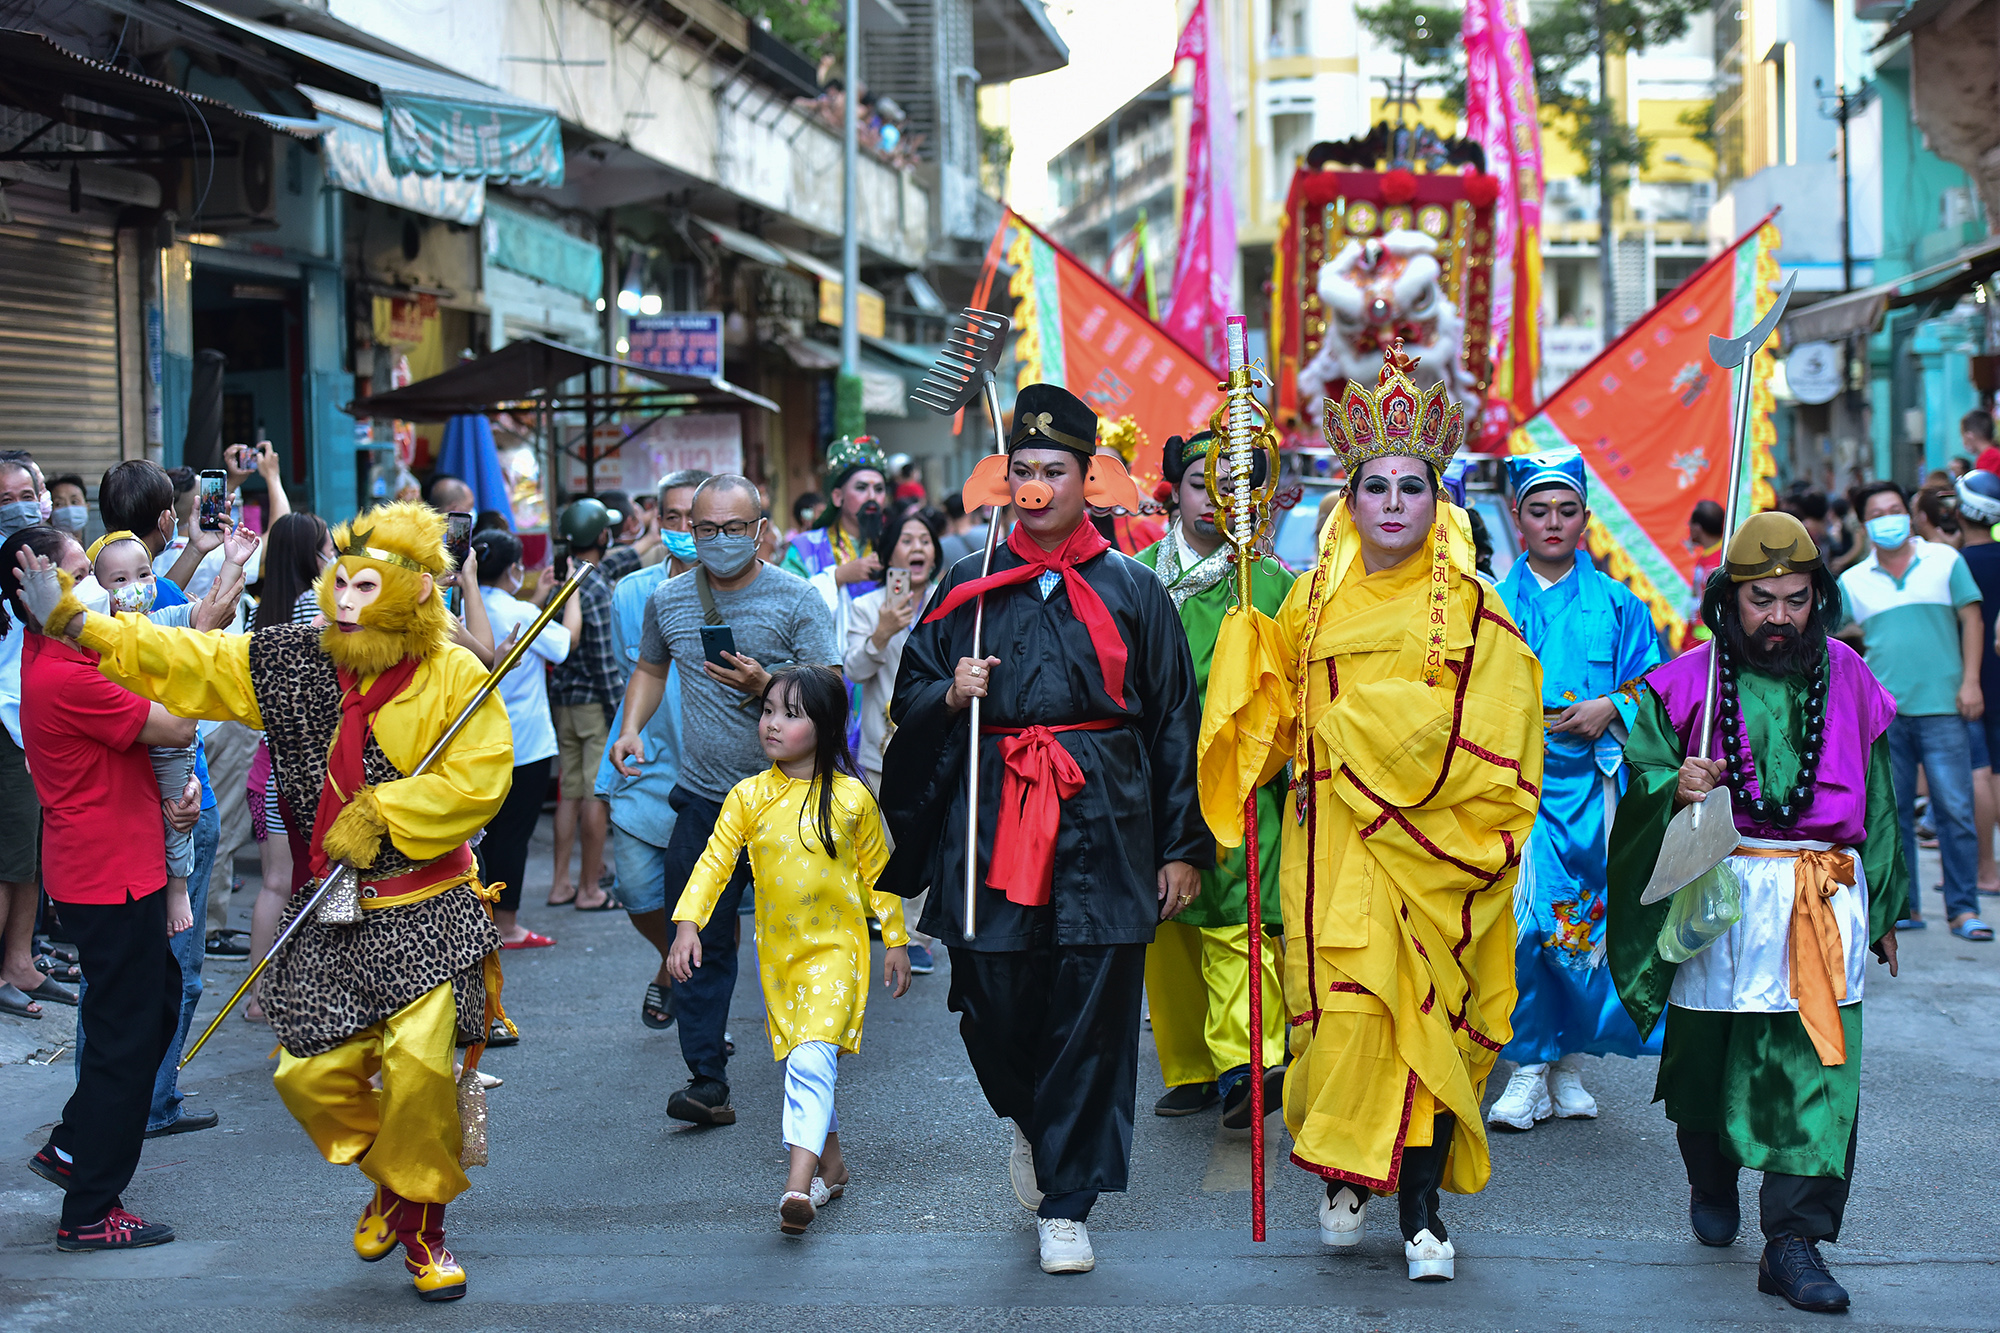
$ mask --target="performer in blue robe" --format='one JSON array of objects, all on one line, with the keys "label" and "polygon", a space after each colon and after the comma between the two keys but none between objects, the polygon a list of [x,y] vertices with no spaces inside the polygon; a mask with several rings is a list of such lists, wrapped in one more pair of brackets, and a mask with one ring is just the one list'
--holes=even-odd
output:
[{"label": "performer in blue robe", "polygon": [[1589,520],[1584,462],[1574,447],[1506,460],[1524,552],[1498,587],[1506,606],[1542,665],[1546,752],[1540,807],[1516,890],[1518,1000],[1512,1017],[1513,1037],[1501,1054],[1520,1066],[1487,1115],[1490,1124],[1524,1130],[1549,1117],[1593,1118],[1598,1107],[1580,1079],[1579,1055],[1659,1053],[1660,1033],[1643,1042],[1619,1000],[1604,953],[1607,836],[1626,778],[1622,748],[1636,715],[1638,682],[1660,659],[1659,638],[1646,607],[1621,583],[1596,569],[1588,553],[1577,548]]}]

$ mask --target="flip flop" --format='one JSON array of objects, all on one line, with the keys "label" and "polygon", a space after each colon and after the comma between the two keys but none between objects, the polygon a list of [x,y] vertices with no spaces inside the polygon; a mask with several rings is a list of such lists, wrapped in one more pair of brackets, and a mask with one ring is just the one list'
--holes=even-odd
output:
[{"label": "flip flop", "polygon": [[1996,935],[1992,928],[1974,916],[1950,927],[1950,933],[1955,937],[1974,942],[1992,942]]},{"label": "flip flop", "polygon": [[45,978],[39,986],[22,992],[34,1001],[59,1003],[74,1007],[79,1005],[77,992],[49,978]]},{"label": "flip flop", "polygon": [[1925,930],[1928,925],[1927,920],[1919,918],[1907,918],[1896,921],[1894,927],[1898,932]]},{"label": "flip flop", "polygon": [[642,1023],[648,1028],[661,1030],[671,1027],[675,1020],[675,1011],[668,990],[655,982],[648,985],[642,1005]]},{"label": "flip flop", "polygon": [[552,938],[529,929],[520,941],[503,941],[501,948],[508,950],[550,947],[557,942]]},{"label": "flip flop", "polygon": [[43,1014],[26,993],[9,983],[0,983],[0,1012],[35,1020],[41,1019]]},{"label": "flip flop", "polygon": [[620,904],[616,898],[607,893],[605,900],[599,905],[592,907],[583,906],[579,903],[574,903],[574,910],[581,912],[598,912],[620,910]]}]

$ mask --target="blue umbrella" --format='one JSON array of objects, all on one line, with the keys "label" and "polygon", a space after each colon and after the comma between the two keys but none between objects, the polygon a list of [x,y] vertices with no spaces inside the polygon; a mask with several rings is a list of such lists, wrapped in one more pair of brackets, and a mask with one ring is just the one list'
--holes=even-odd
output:
[{"label": "blue umbrella", "polygon": [[483,415],[460,415],[449,418],[438,460],[438,472],[462,478],[474,489],[478,511],[495,510],[505,516],[510,529],[515,525],[507,482],[499,461],[490,424]]}]

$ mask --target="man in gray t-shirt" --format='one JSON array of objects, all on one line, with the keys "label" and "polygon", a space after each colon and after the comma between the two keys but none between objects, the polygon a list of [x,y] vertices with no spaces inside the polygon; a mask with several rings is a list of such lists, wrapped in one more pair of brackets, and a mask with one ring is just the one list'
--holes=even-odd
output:
[{"label": "man in gray t-shirt", "polygon": [[[637,665],[627,685],[620,733],[611,750],[612,763],[626,776],[636,776],[645,758],[641,734],[661,701],[670,662],[680,667],[682,748],[679,776],[667,800],[677,817],[664,857],[664,908],[630,917],[642,934],[660,945],[683,889],[711,836],[724,798],[733,786],[769,767],[758,736],[763,690],[776,663],[839,665],[841,658],[827,605],[807,581],[755,557],[764,522],[756,489],[744,477],[725,475],[709,479],[694,495],[691,526],[699,567],[658,585],[647,604]],[[703,962],[688,981],[675,984],[672,994],[691,1082],[668,1100],[668,1115],[695,1123],[734,1124],[726,1073],[725,1028],[737,973],[737,914],[750,874],[747,856],[739,855],[735,871],[701,936]],[[722,665],[707,661],[700,632],[707,618],[700,583],[705,582],[720,624],[729,626],[735,647]]]}]

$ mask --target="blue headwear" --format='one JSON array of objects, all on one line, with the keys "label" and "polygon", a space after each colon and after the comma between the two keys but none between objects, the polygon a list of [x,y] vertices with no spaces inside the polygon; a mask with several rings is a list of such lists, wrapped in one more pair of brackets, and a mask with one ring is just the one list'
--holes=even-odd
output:
[{"label": "blue headwear", "polygon": [[1580,453],[1574,446],[1564,446],[1534,454],[1509,456],[1506,461],[1509,482],[1517,504],[1538,490],[1564,487],[1587,499],[1585,466]]}]

